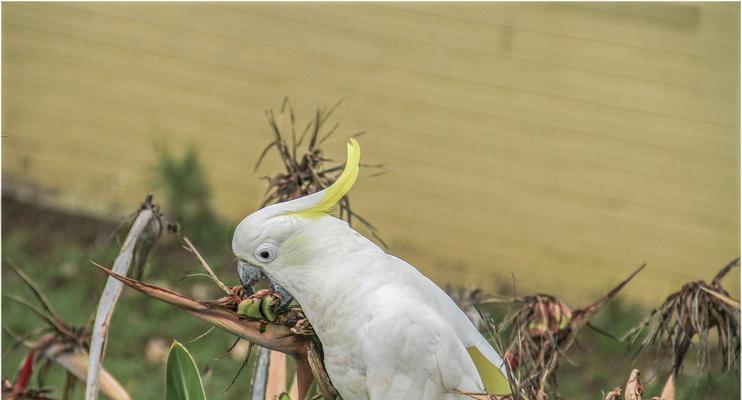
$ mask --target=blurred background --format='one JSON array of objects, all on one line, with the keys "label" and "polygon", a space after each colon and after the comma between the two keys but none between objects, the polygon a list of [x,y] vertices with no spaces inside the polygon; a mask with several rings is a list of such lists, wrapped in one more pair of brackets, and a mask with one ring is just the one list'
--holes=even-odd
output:
[{"label": "blurred background", "polygon": [[[260,205],[267,185],[260,177],[281,172],[280,159],[270,152],[258,170],[252,171],[263,149],[273,138],[264,112],[278,109],[289,95],[300,127],[342,99],[328,124],[340,127],[322,147],[328,157],[342,163],[346,138],[361,131],[364,163],[384,165],[382,176],[367,168],[351,194],[353,209],[372,222],[393,253],[411,262],[439,284],[474,285],[502,296],[533,292],[553,293],[574,306],[584,305],[618,283],[643,261],[649,265],[620,295],[630,322],[605,319],[620,333],[685,282],[710,278],[740,251],[740,8],[738,3],[478,3],[282,4],[6,3],[2,5],[2,208],[3,260],[11,259],[36,279],[73,324],[82,325],[94,308],[105,279],[88,266],[91,259],[110,266],[117,249],[116,228],[150,192],[194,240],[227,283],[237,283],[230,254],[231,228]],[[147,349],[198,336],[207,326],[127,291],[115,315],[106,364],[138,398],[157,398],[164,384],[164,368],[157,357],[132,363]],[[171,239],[160,245],[147,279],[200,296],[218,293],[208,282],[177,281],[183,275],[198,271],[198,264]],[[238,398],[242,379],[228,393],[223,391],[241,362],[240,357],[212,360],[231,343],[227,335],[215,332],[193,345],[199,364],[214,366],[212,398]],[[23,332],[39,324],[3,301],[3,323]],[[604,383],[587,371],[589,398],[624,382]],[[13,375],[22,353],[3,357],[2,377]],[[20,291],[18,280],[3,267],[3,292]],[[735,298],[739,298],[739,270],[723,282]],[[695,389],[724,378],[699,372]],[[586,362],[615,361],[626,349],[619,349]],[[739,397],[739,381],[723,388],[719,393]],[[588,354],[599,347],[595,338],[586,339]]]}]

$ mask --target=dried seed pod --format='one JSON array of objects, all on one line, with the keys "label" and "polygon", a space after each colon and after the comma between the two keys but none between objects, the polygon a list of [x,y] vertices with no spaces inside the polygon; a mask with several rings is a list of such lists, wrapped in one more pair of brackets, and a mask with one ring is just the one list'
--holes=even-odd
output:
[{"label": "dried seed pod", "polygon": [[624,392],[625,400],[642,400],[642,395],[644,392],[644,387],[641,381],[641,375],[639,369],[634,369],[631,373],[626,385]]},{"label": "dried seed pod", "polygon": [[571,321],[572,315],[571,309],[565,304],[553,296],[539,295],[535,297],[536,303],[533,308],[533,316],[531,321],[528,325],[528,332],[533,337],[541,336],[549,334],[555,334],[559,331],[567,327]]}]

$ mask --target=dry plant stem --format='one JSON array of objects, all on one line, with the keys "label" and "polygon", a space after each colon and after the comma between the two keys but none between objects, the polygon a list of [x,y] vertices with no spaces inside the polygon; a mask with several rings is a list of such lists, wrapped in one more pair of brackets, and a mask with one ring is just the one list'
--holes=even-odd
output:
[{"label": "dry plant stem", "polygon": [[308,360],[311,371],[316,380],[321,393],[325,400],[334,400],[339,394],[332,384],[324,366],[324,364],[317,345],[314,341],[308,346]]},{"label": "dry plant stem", "polygon": [[715,276],[712,280],[711,285],[715,287],[721,287],[721,281],[732,269],[740,266],[740,259],[741,258],[737,257],[720,270]]},{"label": "dry plant stem", "polygon": [[[645,268],[647,264],[645,263],[639,267],[623,281],[620,283],[609,292],[595,302],[581,309],[576,310],[573,314],[572,323],[573,329],[578,328],[589,322],[590,318],[603,308],[607,303],[610,300],[616,296],[635,276]],[[570,346],[574,339],[575,335],[570,342]]]},{"label": "dry plant stem", "polygon": [[[84,349],[76,348],[70,348],[69,344],[59,343],[54,343],[55,339],[53,335],[48,335],[34,341],[21,339],[21,343],[26,347],[30,349],[39,351],[42,357],[52,360],[60,365],[64,368],[71,374],[83,382],[87,378],[88,364],[88,353]],[[109,398],[115,400],[130,400],[130,396],[117,380],[104,368],[101,368],[100,375],[100,390]]]},{"label": "dry plant stem", "polygon": [[297,387],[298,395],[297,399],[303,400],[306,399],[308,392],[315,378],[312,368],[309,361],[309,357],[305,354],[299,357],[295,357],[297,370],[296,372],[297,380]]},{"label": "dry plant stem", "polygon": [[[87,378],[88,364],[88,335],[85,331],[70,327],[56,312],[40,288],[28,275],[11,263],[7,264],[16,273],[29,288],[42,306],[43,310],[39,309],[22,299],[9,296],[7,297],[28,308],[47,323],[49,327],[34,331],[22,336],[17,335],[5,327],[6,332],[17,341],[18,345],[23,345],[31,350],[27,359],[32,370],[35,359],[37,364],[42,360],[52,361],[60,365],[67,370],[67,383],[65,387],[65,398],[68,398],[67,393],[75,378],[84,382]],[[100,376],[100,387],[104,394],[112,400],[130,400],[129,396],[116,379],[101,367]],[[36,340],[31,340],[30,338],[48,331],[55,332],[43,336]],[[16,386],[23,388],[27,382],[16,381]]]},{"label": "dry plant stem", "polygon": [[272,400],[285,391],[287,378],[286,363],[286,355],[282,353],[274,351],[270,351],[270,358],[268,376],[268,380],[266,386],[265,400]]},{"label": "dry plant stem", "polygon": [[268,373],[270,365],[270,350],[264,347],[260,347],[258,353],[258,359],[256,363],[255,369],[253,372],[253,377],[251,386],[252,388],[251,400],[262,400],[266,399],[267,392],[266,392],[268,380]]},{"label": "dry plant stem", "polygon": [[[74,332],[72,332],[66,324],[52,307],[51,304],[36,283],[20,269],[15,266],[12,262],[8,262],[8,266],[18,275],[32,292],[42,306],[45,312],[39,311],[28,303],[21,299],[21,303],[28,307],[43,319],[47,321],[51,325],[59,332],[70,336],[74,336]],[[13,300],[18,302],[17,298]]]},{"label": "dry plant stem", "polygon": [[706,292],[715,297],[721,301],[732,307],[736,308],[738,311],[740,308],[740,302],[724,295],[716,291],[703,287],[701,287],[702,290]]},{"label": "dry plant stem", "polygon": [[[80,380],[85,381],[89,369],[88,365],[89,361],[88,353],[81,351],[67,351],[60,345],[53,345],[48,348],[46,352],[46,356],[63,366],[66,370]],[[99,380],[100,390],[109,398],[113,400],[130,400],[129,395],[116,379],[111,376],[105,369],[101,368],[99,372]]]},{"label": "dry plant stem", "polygon": [[293,334],[288,327],[274,324],[266,324],[262,321],[242,319],[235,313],[222,308],[217,308],[205,303],[197,301],[170,290],[146,284],[118,274],[93,262],[97,268],[128,286],[156,299],[178,307],[207,322],[219,328],[227,331],[257,345],[282,352],[293,356],[306,352],[306,346],[307,338]]},{"label": "dry plant stem", "polygon": [[[87,375],[85,396],[85,400],[94,400],[98,399],[99,375],[103,361],[110,322],[115,306],[123,288],[122,284],[114,279],[109,278],[100,299],[98,306],[91,339],[90,352]],[[158,216],[149,202],[138,214],[131,227],[117,258],[114,263],[113,272],[122,275],[126,275],[131,265],[136,244],[140,236],[151,221]]]},{"label": "dry plant stem", "polygon": [[225,293],[230,294],[231,290],[223,283],[218,279],[216,275],[208,264],[195,247],[188,238],[184,236],[184,240],[189,249],[197,258],[203,267],[207,271],[214,281]]}]

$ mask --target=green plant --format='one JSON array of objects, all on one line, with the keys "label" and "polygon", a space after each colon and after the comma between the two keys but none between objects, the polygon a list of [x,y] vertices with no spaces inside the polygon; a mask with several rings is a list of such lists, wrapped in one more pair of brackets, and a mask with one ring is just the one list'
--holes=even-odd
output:
[{"label": "green plant", "polygon": [[199,372],[195,362],[185,347],[174,339],[168,355],[166,375],[166,400],[205,400],[206,398]]},{"label": "green plant", "polygon": [[[226,242],[229,235],[229,229],[226,223],[217,215],[212,206],[211,199],[211,188],[199,158],[197,150],[193,147],[188,147],[180,157],[172,153],[169,149],[162,145],[157,145],[158,160],[155,170],[157,175],[156,184],[163,190],[168,219],[178,223],[183,231],[197,243],[207,243],[206,250],[215,250],[207,245],[213,242],[218,246]],[[224,240],[213,240],[218,237]]]}]

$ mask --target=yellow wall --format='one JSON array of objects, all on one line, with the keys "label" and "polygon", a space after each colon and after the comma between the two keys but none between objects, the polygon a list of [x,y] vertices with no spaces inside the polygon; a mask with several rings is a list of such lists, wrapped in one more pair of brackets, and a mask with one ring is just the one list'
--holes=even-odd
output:
[{"label": "yellow wall", "polygon": [[[683,281],[709,277],[727,261],[740,254],[740,132],[739,4],[735,3],[593,4],[234,4],[84,4],[4,3],[3,8],[3,182],[6,188],[34,183],[46,189],[47,198],[64,207],[120,216],[132,209],[154,185],[155,143],[165,143],[177,149],[196,144],[213,185],[218,210],[235,222],[257,206],[264,187],[251,170],[261,148],[271,139],[263,113],[291,95],[301,119],[309,118],[315,107],[346,98],[337,115],[342,132],[325,147],[330,154],[340,159],[347,133],[369,130],[361,141],[366,162],[387,164],[392,173],[379,178],[362,177],[352,195],[356,209],[375,222],[396,251],[439,281],[478,283],[490,288],[515,273],[520,290],[563,293],[568,300],[583,300],[614,284],[642,261],[650,266],[629,289],[629,295],[656,302]],[[277,160],[269,160],[260,173],[274,172]],[[738,293],[737,273],[727,282]]]}]

